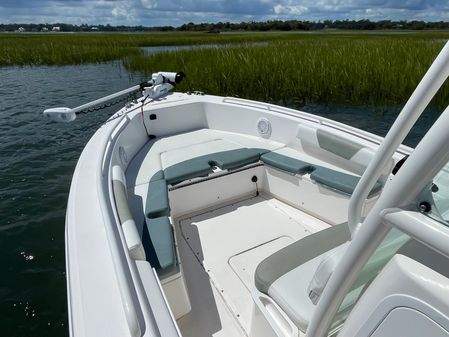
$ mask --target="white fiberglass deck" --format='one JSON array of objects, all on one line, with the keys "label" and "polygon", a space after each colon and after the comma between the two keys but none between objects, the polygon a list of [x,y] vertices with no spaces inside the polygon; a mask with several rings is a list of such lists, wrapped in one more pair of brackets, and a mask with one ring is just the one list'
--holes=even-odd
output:
[{"label": "white fiberglass deck", "polygon": [[287,245],[305,236],[330,226],[321,221],[266,195],[259,195],[211,210],[194,214],[175,220],[178,247],[192,306],[192,311],[177,321],[184,337],[203,336],[242,336],[249,331],[252,306],[251,289],[254,284],[254,273],[257,266],[263,259]]}]

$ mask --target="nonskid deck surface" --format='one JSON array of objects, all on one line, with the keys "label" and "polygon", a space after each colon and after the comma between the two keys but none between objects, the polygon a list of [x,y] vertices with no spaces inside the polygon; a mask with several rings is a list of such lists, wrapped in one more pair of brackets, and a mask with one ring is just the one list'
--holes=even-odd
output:
[{"label": "nonskid deck surface", "polygon": [[178,321],[183,336],[243,336],[249,332],[252,309],[251,289],[254,283],[254,273],[257,266],[262,260],[276,251],[297,240],[329,226],[329,225],[278,200],[266,195],[260,195],[187,217],[176,220],[176,229],[181,260],[192,305],[192,311]]}]

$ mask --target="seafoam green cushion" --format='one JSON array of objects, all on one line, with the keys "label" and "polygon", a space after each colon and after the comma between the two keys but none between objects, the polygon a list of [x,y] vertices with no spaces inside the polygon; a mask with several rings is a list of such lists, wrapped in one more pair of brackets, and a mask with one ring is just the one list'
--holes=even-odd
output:
[{"label": "seafoam green cushion", "polygon": [[269,152],[262,155],[261,160],[266,164],[284,171],[296,174],[304,174],[309,173],[314,170],[314,166],[306,162],[290,157],[280,154],[273,152]]},{"label": "seafoam green cushion", "polygon": [[268,151],[268,150],[254,148],[242,148],[232,150],[213,153],[197,157],[184,161],[168,167],[164,171],[164,176],[168,184],[176,184],[185,180],[208,175],[213,172],[213,166],[217,166],[223,169],[233,169],[259,161],[260,155]]},{"label": "seafoam green cushion", "polygon": [[168,217],[160,217],[153,219],[147,219],[144,226],[142,240],[147,259],[154,268],[159,269],[163,269],[172,266],[175,262],[175,255],[173,231]]},{"label": "seafoam green cushion", "polygon": [[348,139],[329,132],[321,129],[317,129],[316,134],[319,146],[320,147],[341,157],[349,160],[359,151],[363,148],[363,146],[355,142]]},{"label": "seafoam green cushion", "polygon": [[258,162],[260,158],[261,154],[268,152],[269,151],[264,149],[250,148],[241,148],[243,149],[238,149],[220,152],[212,154],[208,157],[210,161],[216,162],[217,166],[223,169],[229,170],[244,166],[253,163]]},{"label": "seafoam green cushion", "polygon": [[185,180],[190,179],[197,177],[206,176],[212,172],[212,168],[208,161],[206,156],[199,157],[187,160],[171,166],[164,170],[164,176],[166,180],[169,184],[176,184]]},{"label": "seafoam green cushion", "polygon": [[150,181],[147,195],[145,210],[145,213],[148,218],[156,218],[169,215],[170,208],[169,207],[169,203],[167,185],[166,181],[163,179],[158,180]]},{"label": "seafoam green cushion", "polygon": [[154,181],[164,179],[164,174],[162,170],[157,171],[154,175],[153,173],[153,175],[150,179],[150,181]]},{"label": "seafoam green cushion", "polygon": [[346,222],[341,224],[334,226],[310,235],[285,247],[271,255],[261,262],[258,266],[255,273],[255,284],[258,290],[268,295],[268,290],[271,284],[285,274],[308,261],[342,244],[350,239],[350,232]]},{"label": "seafoam green cushion", "polygon": [[[360,179],[360,177],[355,176],[340,172],[330,169],[323,167],[318,167],[311,173],[310,177],[318,183],[347,194],[352,194],[358,183]],[[382,184],[377,181],[375,185],[368,196],[370,196],[380,191]]]}]

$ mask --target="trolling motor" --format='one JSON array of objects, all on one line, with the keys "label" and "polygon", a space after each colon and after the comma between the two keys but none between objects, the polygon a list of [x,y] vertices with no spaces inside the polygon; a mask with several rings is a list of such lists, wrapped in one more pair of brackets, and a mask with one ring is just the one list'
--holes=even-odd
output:
[{"label": "trolling motor", "polygon": [[152,79],[135,86],[129,88],[87,103],[74,108],[60,107],[52,108],[44,110],[43,114],[52,121],[61,122],[71,122],[76,119],[76,115],[87,109],[109,101],[116,98],[139,90],[145,98],[149,98],[155,100],[167,94],[179,83],[180,83],[185,76],[184,72],[159,72],[152,74]]}]

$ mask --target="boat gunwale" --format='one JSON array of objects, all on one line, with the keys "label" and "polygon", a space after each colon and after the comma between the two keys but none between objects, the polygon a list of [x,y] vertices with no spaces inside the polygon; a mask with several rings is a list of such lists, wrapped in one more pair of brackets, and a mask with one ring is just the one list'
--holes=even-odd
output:
[{"label": "boat gunwale", "polygon": [[[114,198],[112,192],[112,182],[110,178],[111,160],[117,140],[122,132],[134,118],[138,117],[142,104],[137,103],[130,108],[123,107],[101,126],[110,128],[100,141],[102,145],[99,151],[101,158],[101,164],[97,172],[98,197],[101,207],[104,228],[107,234],[107,240],[111,254],[117,257],[113,262],[114,268],[122,298],[122,303],[130,331],[133,336],[141,336],[142,332],[140,328],[139,313],[146,316],[143,320],[155,323],[153,327],[157,329],[157,323],[152,315],[147,316],[145,312],[151,312],[150,308],[143,310],[141,301],[138,301],[139,295],[145,296],[145,292],[140,281],[136,282],[139,278],[137,269],[130,262],[123,234],[113,226],[119,226],[118,218],[114,203]],[[324,125],[352,136],[372,143],[378,146],[383,138],[366,131],[325,118],[315,116],[306,112],[282,107],[266,103],[267,108],[230,102],[225,100],[232,100],[256,103],[255,101],[209,95],[201,96],[192,96],[181,93],[182,97],[173,93],[161,101],[152,101],[144,103],[143,113],[148,113],[154,111],[153,107],[158,110],[191,103],[227,105],[240,105],[266,113],[294,119],[298,121],[305,121],[319,125]],[[411,153],[412,149],[402,144],[395,154],[406,154]],[[67,277],[69,308],[69,316],[72,320],[70,306],[71,289],[69,277]],[[66,224],[66,254],[70,240]],[[66,259],[67,272],[69,273],[69,258],[68,253]],[[79,171],[76,175],[83,174]],[[92,138],[99,134],[95,133]],[[120,258],[121,253],[125,255]]]}]

